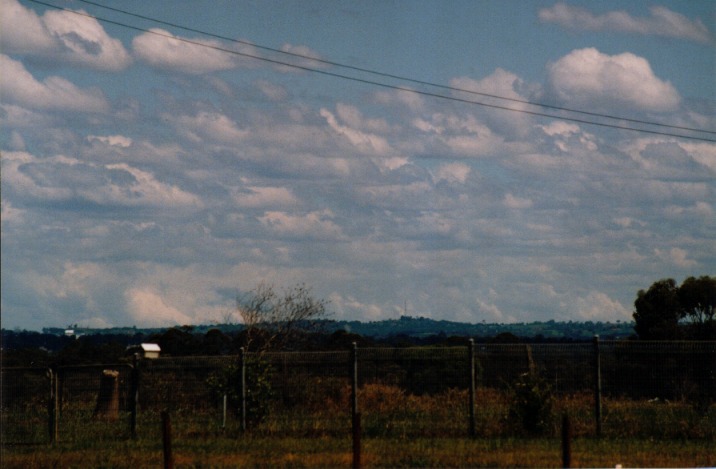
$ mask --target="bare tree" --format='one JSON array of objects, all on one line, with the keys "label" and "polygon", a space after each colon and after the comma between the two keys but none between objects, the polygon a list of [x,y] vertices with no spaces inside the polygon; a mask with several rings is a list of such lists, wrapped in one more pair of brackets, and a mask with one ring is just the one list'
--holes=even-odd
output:
[{"label": "bare tree", "polygon": [[326,308],[328,301],[320,299],[313,298],[311,289],[304,284],[299,284],[292,287],[278,291],[272,286],[262,282],[253,290],[243,295],[237,295],[236,308],[245,326],[246,346],[248,350],[276,350],[294,348],[303,334],[317,330],[321,321],[327,317]]}]

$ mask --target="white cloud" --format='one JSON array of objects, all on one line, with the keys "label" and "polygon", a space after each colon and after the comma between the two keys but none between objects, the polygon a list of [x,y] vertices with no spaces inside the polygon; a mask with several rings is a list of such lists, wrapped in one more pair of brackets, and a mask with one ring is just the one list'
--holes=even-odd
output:
[{"label": "white cloud", "polygon": [[54,49],[56,42],[40,17],[33,11],[24,7],[15,0],[1,0],[0,7],[1,12],[0,19],[0,40],[6,53],[16,53],[49,52]]},{"label": "white cloud", "polygon": [[202,203],[198,197],[175,186],[161,182],[151,173],[130,166],[124,163],[104,165],[83,162],[79,160],[62,156],[43,158],[37,158],[26,152],[4,152],[3,157],[3,181],[6,188],[16,194],[42,200],[67,201],[78,199],[100,204],[138,206],[183,207],[201,207]]},{"label": "white cloud", "polygon": [[337,292],[333,292],[328,298],[330,302],[330,307],[339,319],[348,319],[353,320],[356,318],[366,321],[379,320],[383,319],[384,312],[382,307],[376,304],[367,304],[362,302],[350,295],[344,296]]},{"label": "white cloud", "polygon": [[415,128],[426,134],[421,137],[434,147],[444,153],[446,147],[454,156],[469,157],[476,157],[488,155],[494,153],[504,142],[503,138],[494,134],[490,128],[473,115],[460,116],[452,114],[435,113],[427,118],[415,118],[411,123]]},{"label": "white cloud", "polygon": [[230,53],[215,48],[231,49],[230,47],[215,40],[187,39],[190,43],[162,29],[154,28],[148,32],[135,37],[132,42],[133,51],[136,56],[153,67],[161,69],[172,70],[192,74],[201,74],[236,68],[240,62]]},{"label": "white cloud", "polygon": [[447,163],[439,167],[435,173],[435,181],[445,181],[449,183],[459,183],[464,184],[471,172],[471,168],[463,163]]},{"label": "white cloud", "polygon": [[553,136],[557,135],[562,136],[567,136],[571,135],[580,131],[580,127],[576,124],[563,121],[554,121],[549,124],[541,127],[545,134],[549,136]]},{"label": "white cloud", "polygon": [[149,287],[143,288],[131,288],[126,291],[125,296],[127,303],[127,311],[135,324],[145,327],[157,327],[162,326],[166,327],[168,324],[179,325],[183,325],[194,324],[192,318],[178,309],[168,304],[160,293]]},{"label": "white cloud", "polygon": [[593,48],[588,48],[573,51],[548,66],[549,84],[551,91],[560,102],[576,107],[589,109],[619,107],[626,107],[643,111],[672,111],[679,105],[680,99],[678,92],[668,81],[663,81],[655,76],[647,60],[631,53],[624,53],[611,56],[604,54]]},{"label": "white cloud", "polygon": [[654,249],[654,253],[657,257],[670,264],[682,268],[691,268],[697,265],[699,263],[692,259],[688,259],[688,252],[682,248],[674,247],[668,251],[664,251],[658,248]]},{"label": "white cloud", "polygon": [[626,320],[630,319],[631,315],[630,311],[622,305],[619,301],[611,299],[607,294],[596,291],[590,291],[586,297],[578,297],[574,303],[574,311],[581,320],[590,320],[607,321]]},{"label": "white cloud", "polygon": [[35,109],[66,110],[89,112],[103,112],[108,110],[109,106],[102,92],[97,89],[84,90],[77,87],[66,79],[56,76],[51,76],[39,83],[25,68],[22,63],[4,55],[0,55],[0,70],[2,70],[2,100],[6,102],[12,102],[22,106]]},{"label": "white cloud", "polygon": [[547,125],[542,125],[538,126],[548,136],[553,137],[552,142],[554,146],[558,148],[561,152],[572,152],[576,150],[584,149],[590,151],[596,151],[598,147],[595,136],[588,132],[582,130],[579,125],[562,121],[554,121]]},{"label": "white cloud", "polygon": [[115,146],[123,148],[128,148],[132,143],[132,139],[128,137],[120,135],[100,136],[91,135],[86,138],[90,142],[97,141],[105,144],[111,146]]},{"label": "white cloud", "polygon": [[[518,91],[526,87],[525,83],[515,74],[500,68],[498,68],[490,75],[480,80],[476,80],[466,77],[453,78],[449,84],[453,87],[494,96],[508,98],[508,100],[498,100],[488,101],[493,98],[481,97],[480,100],[517,110],[526,110],[530,106],[518,101],[527,101],[528,97],[524,96]],[[500,132],[514,133],[523,137],[529,129],[530,116],[524,113],[501,111],[491,109],[486,111],[485,116],[486,121],[491,124],[494,130]],[[454,92],[462,98],[474,99],[474,96],[460,94],[460,92]]]},{"label": "white cloud", "polygon": [[510,316],[506,316],[500,309],[499,307],[494,304],[483,301],[484,300],[477,299],[476,302],[477,310],[480,316],[487,317],[490,322],[505,323],[514,322],[514,317]]},{"label": "white cloud", "polygon": [[[335,115],[326,109],[321,109],[320,114],[334,131],[344,137],[354,146],[360,150],[376,156],[381,156],[386,155],[392,152],[391,147],[386,139],[378,135],[352,128],[348,125],[341,125]],[[352,117],[350,114],[345,112],[345,108],[343,108],[346,115]]]},{"label": "white cloud", "polygon": [[221,113],[202,111],[193,116],[185,115],[178,116],[164,115],[166,120],[174,123],[178,130],[191,140],[198,143],[202,142],[206,140],[234,144],[246,138],[249,134],[248,130],[240,129],[235,121]]},{"label": "white cloud", "polygon": [[106,165],[106,170],[125,172],[131,174],[130,182],[123,184],[110,183],[100,190],[94,193],[90,192],[84,194],[87,199],[102,203],[116,203],[134,205],[151,205],[169,207],[177,207],[186,206],[199,208],[203,205],[198,197],[181,189],[181,188],[158,181],[153,174],[130,166],[125,163]]},{"label": "white cloud", "polygon": [[86,17],[63,11],[48,10],[43,17],[46,26],[61,44],[62,56],[67,56],[72,62],[108,71],[118,71],[127,67],[132,60],[120,41],[109,37],[98,21],[93,18]]},{"label": "white cloud", "polygon": [[343,237],[341,227],[332,221],[333,213],[329,210],[318,211],[310,212],[304,215],[294,215],[286,212],[276,211],[267,211],[258,219],[262,224],[271,231],[281,236],[304,238],[325,239],[338,239]]},{"label": "white cloud", "polygon": [[683,39],[703,43],[713,42],[713,38],[710,32],[700,19],[692,20],[681,14],[660,6],[650,6],[651,17],[635,17],[624,11],[612,11],[602,14],[595,14],[585,8],[568,5],[564,3],[558,3],[553,6],[539,11],[539,20],[546,23],[555,23],[567,29],[575,31],[612,31],[669,37]]},{"label": "white cloud", "polygon": [[0,202],[1,211],[0,216],[0,222],[4,225],[8,223],[13,223],[18,221],[22,221],[25,211],[23,210],[14,208],[10,202],[3,198]]},{"label": "white cloud", "polygon": [[14,0],[3,0],[0,8],[3,13],[0,17],[0,39],[5,53],[36,54],[58,62],[66,62],[106,71],[118,71],[127,67],[131,62],[131,58],[119,40],[109,37],[102,26],[96,19],[67,11],[49,10],[40,18],[33,10],[25,8]]}]

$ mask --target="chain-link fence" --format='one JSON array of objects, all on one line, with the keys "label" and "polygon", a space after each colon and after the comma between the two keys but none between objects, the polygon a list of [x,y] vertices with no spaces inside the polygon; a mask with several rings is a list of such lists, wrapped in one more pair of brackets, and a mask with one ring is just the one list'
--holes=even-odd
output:
[{"label": "chain-link fence", "polygon": [[[54,439],[115,438],[158,434],[161,411],[170,412],[177,435],[196,437],[247,432],[297,437],[350,435],[354,413],[360,412],[364,437],[425,437],[504,436],[519,431],[512,420],[535,418],[515,406],[526,383],[535,388],[528,397],[553,414],[569,413],[575,417],[575,434],[600,434],[603,420],[607,434],[619,434],[618,426],[629,420],[613,402],[620,399],[644,402],[678,401],[692,412],[706,412],[716,400],[716,342],[670,342],[596,341],[591,344],[475,344],[452,347],[373,348],[326,352],[243,353],[238,356],[193,357],[170,357],[113,365],[61,367],[52,370],[31,368],[2,370],[2,423],[4,444],[39,443]],[[670,435],[666,429],[659,435]]]}]

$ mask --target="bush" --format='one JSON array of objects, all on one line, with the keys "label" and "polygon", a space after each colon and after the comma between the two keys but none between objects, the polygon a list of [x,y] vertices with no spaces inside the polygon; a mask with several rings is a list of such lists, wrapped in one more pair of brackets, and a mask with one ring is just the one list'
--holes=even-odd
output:
[{"label": "bush", "polygon": [[[269,364],[260,359],[247,360],[246,367],[246,422],[248,427],[254,427],[260,424],[267,418],[270,411],[270,402],[274,395],[270,380],[271,368]],[[210,375],[207,380],[207,385],[217,399],[221,398],[226,395],[230,406],[239,416],[241,412],[240,377],[241,370],[237,363],[231,363],[220,370]]]},{"label": "bush", "polygon": [[530,372],[522,374],[510,389],[510,405],[508,413],[508,422],[517,429],[532,435],[538,435],[546,433],[550,428],[554,398],[551,386],[535,372]]}]

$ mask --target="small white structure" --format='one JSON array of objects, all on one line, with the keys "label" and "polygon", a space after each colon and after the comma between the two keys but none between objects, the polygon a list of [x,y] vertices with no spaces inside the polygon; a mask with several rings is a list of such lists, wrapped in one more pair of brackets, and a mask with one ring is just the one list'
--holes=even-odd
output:
[{"label": "small white structure", "polygon": [[138,353],[142,358],[151,359],[159,358],[161,350],[159,345],[154,343],[141,343],[143,344],[128,347],[126,351],[130,354]]}]

